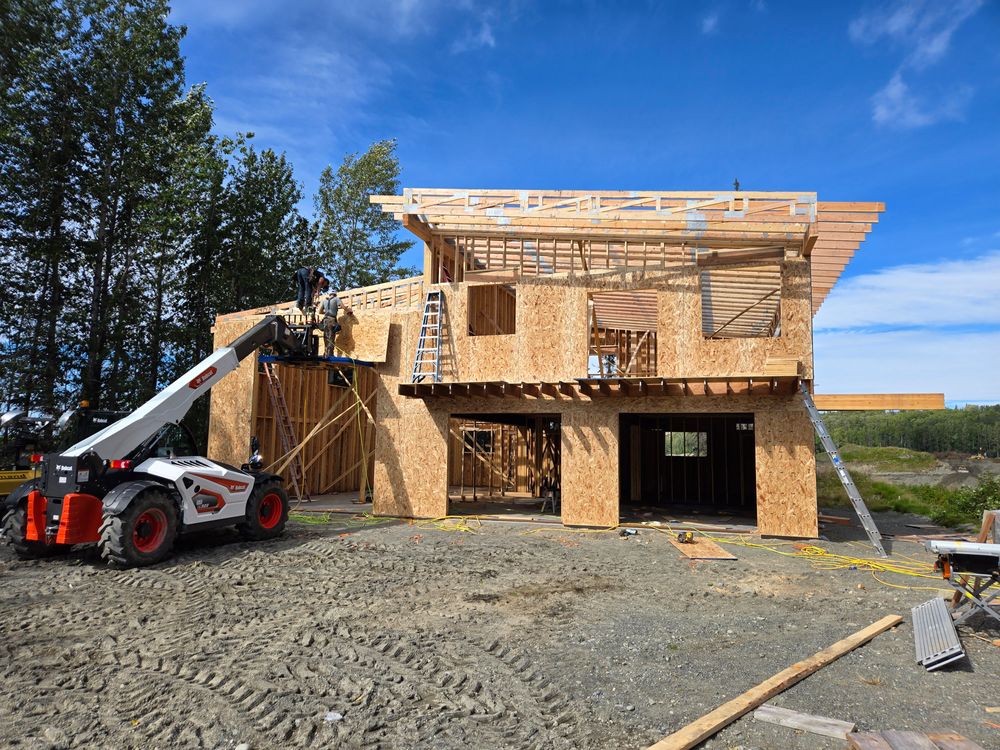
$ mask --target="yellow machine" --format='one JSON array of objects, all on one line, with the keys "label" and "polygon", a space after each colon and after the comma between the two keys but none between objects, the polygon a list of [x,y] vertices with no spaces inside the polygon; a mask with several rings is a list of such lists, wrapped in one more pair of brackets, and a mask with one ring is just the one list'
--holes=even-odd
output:
[{"label": "yellow machine", "polygon": [[0,414],[0,472],[0,501],[20,485],[39,476],[38,467],[31,465],[30,456],[52,450],[59,442],[73,442],[97,432],[126,414],[126,412],[91,410],[88,401],[81,401],[77,407],[67,410],[57,419],[50,415],[25,409],[16,409]]},{"label": "yellow machine", "polygon": [[38,470],[26,469],[28,470],[22,470],[0,471],[0,499],[9,494],[14,488],[31,479],[38,477]]}]

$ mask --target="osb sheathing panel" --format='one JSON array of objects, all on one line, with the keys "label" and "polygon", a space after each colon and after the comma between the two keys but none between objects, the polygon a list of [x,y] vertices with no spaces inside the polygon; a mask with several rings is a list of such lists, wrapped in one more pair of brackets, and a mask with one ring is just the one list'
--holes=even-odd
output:
[{"label": "osb sheathing panel", "polygon": [[408,380],[420,324],[420,312],[392,313],[390,322],[386,362],[377,366],[378,380],[376,392],[376,424],[373,506],[375,514],[408,517],[437,517],[447,514],[447,440],[448,412],[432,412],[420,401],[399,397],[397,386],[402,378]]},{"label": "osb sheathing panel", "polygon": [[698,269],[692,267],[678,271],[674,277],[666,279],[659,297],[658,314],[658,376],[666,377],[705,376],[725,376],[737,374],[762,374],[769,358],[797,358],[801,361],[800,376],[812,379],[812,346],[810,278],[808,261],[802,260],[783,261],[780,336],[760,338],[707,339],[702,332],[702,301]]},{"label": "osb sheathing panel", "polygon": [[[505,335],[468,336],[468,284],[439,285],[445,302],[446,329],[443,336],[442,371],[443,381],[551,381],[586,377],[591,329],[587,304],[590,293],[630,287],[627,281],[607,280],[600,284],[577,277],[554,279],[525,279],[516,284],[516,333]],[[658,297],[657,375],[666,377],[723,376],[738,374],[763,374],[766,362],[772,358],[794,358],[801,361],[801,377],[812,378],[812,351],[809,261],[794,259],[783,262],[780,336],[763,338],[707,339],[702,332],[702,303],[698,267],[678,267],[655,280]]]},{"label": "osb sheathing panel", "polygon": [[[253,412],[256,359],[251,357],[242,361],[237,369],[220,380],[210,391],[210,412],[208,442],[208,456],[216,460],[238,466],[245,462],[249,455],[249,440],[253,433]],[[215,349],[226,346],[254,325],[258,319],[242,319],[219,323],[215,326],[214,345]]]},{"label": "osb sheathing panel", "polygon": [[758,526],[760,533],[781,536],[814,537],[818,535],[818,516],[815,471],[814,437],[813,428],[800,396],[782,402],[783,408],[771,408],[755,412],[755,443],[757,490]]},{"label": "osb sheathing panel", "polygon": [[818,532],[812,428],[799,397],[720,396],[716,397],[589,399],[585,397],[560,399],[409,399],[397,394],[398,382],[407,380],[419,327],[418,314],[394,314],[387,362],[379,367],[374,513],[414,517],[434,517],[447,514],[447,429],[449,414],[511,412],[560,414],[562,422],[562,516],[565,524],[609,527],[618,523],[618,425],[620,413],[753,412],[757,426],[755,432],[759,527],[762,534],[814,537]]},{"label": "osb sheathing panel", "polygon": [[467,284],[439,285],[443,292],[447,329],[443,339],[442,373],[444,381],[533,381],[586,377],[588,337],[587,316],[587,289],[582,286],[517,284],[515,334],[468,336],[468,301]]},{"label": "osb sheathing panel", "polygon": [[333,354],[345,356],[368,362],[381,363],[386,361],[390,320],[390,312],[386,310],[360,310],[350,315],[341,313],[338,320],[343,329],[337,335],[336,344],[338,351]]}]

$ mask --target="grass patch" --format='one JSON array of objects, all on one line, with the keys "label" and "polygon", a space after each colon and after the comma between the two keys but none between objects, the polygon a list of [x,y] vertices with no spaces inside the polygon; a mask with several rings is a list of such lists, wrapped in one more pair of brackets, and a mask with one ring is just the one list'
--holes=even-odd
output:
[{"label": "grass patch", "polygon": [[929,470],[937,466],[937,459],[929,453],[896,447],[876,447],[862,446],[848,443],[840,449],[841,456],[849,464],[863,464],[873,467],[876,471],[893,472],[905,472]]},{"label": "grass patch", "polygon": [[[979,528],[984,510],[1000,508],[1000,477],[991,475],[983,477],[977,487],[952,489],[931,485],[900,486],[887,482],[874,480],[863,472],[851,471],[851,476],[870,511],[892,511],[926,516],[936,523],[949,527],[969,525]],[[850,506],[850,501],[836,474],[830,471],[817,472],[817,492],[820,506]]]}]

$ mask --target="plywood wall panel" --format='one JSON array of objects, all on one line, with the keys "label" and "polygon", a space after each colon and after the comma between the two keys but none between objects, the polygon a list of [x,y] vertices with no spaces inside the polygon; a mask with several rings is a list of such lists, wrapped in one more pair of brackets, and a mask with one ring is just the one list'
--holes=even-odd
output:
[{"label": "plywood wall panel", "polygon": [[409,517],[436,517],[447,513],[447,412],[429,410],[423,402],[398,396],[398,382],[408,379],[420,325],[420,312],[408,313],[393,313],[389,329],[386,363],[378,366],[374,477],[373,510],[378,515]]},{"label": "plywood wall panel", "polygon": [[[208,442],[208,457],[238,466],[249,458],[249,441],[253,431],[253,413],[256,364],[255,358],[248,358],[241,363],[237,369],[220,380],[211,390]],[[240,320],[221,322],[215,326],[214,345],[216,349],[226,346],[253,326],[257,320]]]},{"label": "plywood wall panel", "polygon": [[800,396],[796,396],[755,412],[755,439],[758,517],[758,527],[761,533],[767,535],[815,538],[818,534],[818,515],[815,473],[814,431]]},{"label": "plywood wall panel", "polygon": [[812,379],[812,340],[809,268],[807,260],[792,259],[783,262],[780,335],[776,337],[707,339],[702,332],[702,301],[698,268],[678,270],[675,278],[665,284],[659,296],[658,325],[658,375],[666,377],[705,376],[726,376],[736,374],[764,374],[767,360],[778,358],[796,358],[802,363],[800,375]]},{"label": "plywood wall panel", "polygon": [[562,495],[562,519],[564,524],[604,527],[617,526],[619,519],[618,424],[618,412],[591,404],[589,409],[578,405],[562,413],[561,479]]},{"label": "plywood wall panel", "polygon": [[388,338],[391,315],[389,310],[360,310],[351,315],[341,313],[339,319],[342,329],[338,334],[336,342],[338,356],[348,356],[359,360],[378,363],[385,362],[387,354]]}]

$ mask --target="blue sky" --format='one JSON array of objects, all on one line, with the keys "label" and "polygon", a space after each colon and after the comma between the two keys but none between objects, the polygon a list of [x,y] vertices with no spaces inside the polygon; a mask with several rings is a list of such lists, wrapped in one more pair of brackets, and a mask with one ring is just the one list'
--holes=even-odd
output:
[{"label": "blue sky", "polygon": [[613,189],[729,189],[736,176],[744,189],[817,191],[823,200],[884,201],[888,208],[816,318],[817,388],[824,392],[942,391],[954,401],[1000,401],[1000,2],[975,0],[809,3],[738,0],[710,2],[449,2],[401,0],[323,2],[316,0],[175,0],[172,20],[190,27],[184,46],[189,82],[205,81],[217,107],[218,132],[253,131],[259,144],[287,152],[309,197],[322,167],[383,137],[397,137],[406,186]]}]

